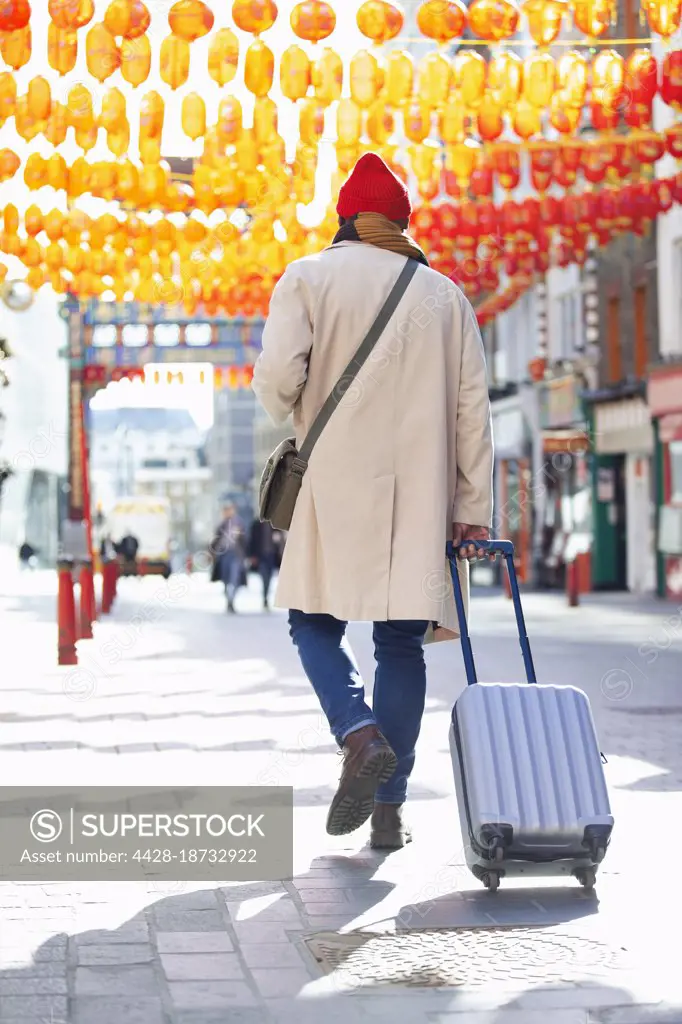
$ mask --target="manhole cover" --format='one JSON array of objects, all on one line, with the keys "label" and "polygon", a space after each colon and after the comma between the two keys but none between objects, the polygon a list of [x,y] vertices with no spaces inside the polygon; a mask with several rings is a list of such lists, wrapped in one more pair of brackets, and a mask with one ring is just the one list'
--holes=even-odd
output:
[{"label": "manhole cover", "polygon": [[488,929],[428,930],[394,934],[381,934],[357,932],[348,934],[319,933],[304,941],[326,974],[336,973],[339,982],[350,987],[396,984],[421,987],[452,986],[482,987],[490,984],[507,982],[524,983],[572,983],[603,977],[607,972],[624,970],[632,966],[627,950],[559,929],[497,928]]}]

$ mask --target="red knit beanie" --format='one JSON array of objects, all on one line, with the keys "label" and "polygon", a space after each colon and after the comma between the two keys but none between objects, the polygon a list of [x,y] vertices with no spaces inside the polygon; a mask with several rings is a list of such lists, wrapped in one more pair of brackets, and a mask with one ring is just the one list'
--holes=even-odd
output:
[{"label": "red knit beanie", "polygon": [[412,210],[407,187],[390,169],[380,156],[374,153],[367,153],[359,159],[348,179],[340,189],[337,212],[342,218],[348,218],[362,212],[372,212],[379,213],[394,221],[408,220]]}]

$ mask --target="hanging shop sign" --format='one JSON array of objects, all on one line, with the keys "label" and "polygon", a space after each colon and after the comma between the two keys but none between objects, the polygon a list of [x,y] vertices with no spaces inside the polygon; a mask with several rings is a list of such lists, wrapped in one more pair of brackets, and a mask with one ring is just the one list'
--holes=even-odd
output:
[{"label": "hanging shop sign", "polygon": [[543,430],[554,430],[583,424],[584,418],[579,395],[579,384],[577,379],[573,374],[545,382],[540,387],[540,425]]},{"label": "hanging shop sign", "polygon": [[523,457],[527,435],[523,413],[518,404],[508,405],[505,399],[501,401],[492,403],[493,428],[495,443],[495,454],[498,459],[513,459]]},{"label": "hanging shop sign", "polygon": [[654,438],[649,407],[644,399],[635,397],[606,403],[595,406],[594,443],[595,451],[600,454],[638,453],[651,455],[654,445]]}]

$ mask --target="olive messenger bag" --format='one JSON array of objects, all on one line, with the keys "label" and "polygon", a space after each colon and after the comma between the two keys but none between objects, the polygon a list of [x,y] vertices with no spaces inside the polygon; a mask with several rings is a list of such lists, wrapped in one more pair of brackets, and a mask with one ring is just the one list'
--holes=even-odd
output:
[{"label": "olive messenger bag", "polygon": [[262,522],[269,522],[274,529],[287,531],[290,527],[296,502],[311,453],[325,426],[351,384],[371,353],[395,311],[419,265],[415,259],[408,258],[398,278],[365,338],[317,415],[299,451],[296,446],[296,438],[287,438],[280,443],[268,459],[261,478],[259,497],[259,517]]}]

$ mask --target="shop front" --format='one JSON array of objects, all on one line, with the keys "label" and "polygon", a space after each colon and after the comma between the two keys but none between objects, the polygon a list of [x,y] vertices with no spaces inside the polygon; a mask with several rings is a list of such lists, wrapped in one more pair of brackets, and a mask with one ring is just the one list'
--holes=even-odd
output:
[{"label": "shop front", "polygon": [[[566,566],[580,555],[590,555],[592,534],[592,511],[588,425],[580,398],[581,383],[575,375],[568,375],[539,384],[540,420],[542,448],[542,467],[540,478],[533,482],[532,492],[541,522],[536,574],[539,586],[564,589],[566,583]],[[578,585],[582,592],[591,589],[590,558],[579,558],[580,573]]]},{"label": "shop front", "polygon": [[531,491],[532,463],[531,439],[524,415],[520,396],[512,396],[492,402],[493,425],[495,444],[495,511],[494,528],[497,536],[512,540],[515,548],[515,559],[517,574],[521,582],[528,582],[532,567],[533,512]]},{"label": "shop front", "polygon": [[682,363],[654,367],[650,373],[647,393],[649,407],[655,427],[656,497],[657,504],[657,591],[660,596],[679,601],[682,597]]},{"label": "shop front", "polygon": [[594,535],[592,569],[594,588],[642,592],[653,591],[655,587],[655,535],[656,509],[653,468],[654,434],[643,385],[632,385],[609,391],[595,392],[589,396],[593,447],[592,474]]}]

